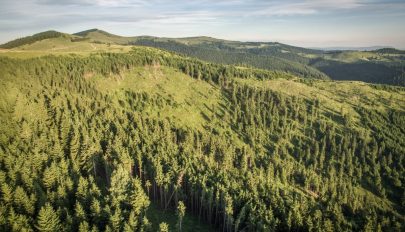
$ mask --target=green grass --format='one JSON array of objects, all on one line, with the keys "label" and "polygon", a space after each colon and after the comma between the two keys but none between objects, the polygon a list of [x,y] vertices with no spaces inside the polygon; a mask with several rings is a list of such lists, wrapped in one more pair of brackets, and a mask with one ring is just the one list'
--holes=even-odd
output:
[{"label": "green grass", "polygon": [[[123,98],[125,90],[141,93],[145,92],[153,96],[161,98],[170,103],[162,108],[149,106],[141,112],[151,118],[168,118],[178,126],[192,128],[196,130],[204,130],[209,126],[215,128],[216,132],[220,134],[226,134],[235,144],[239,144],[243,143],[239,135],[234,132],[230,125],[230,121],[222,117],[225,113],[229,113],[226,107],[229,103],[217,86],[207,83],[206,81],[194,79],[177,70],[168,67],[160,66],[147,66],[135,68],[118,76],[111,76],[107,78],[99,76],[94,77],[98,89],[106,92],[115,97],[116,102]],[[217,120],[219,114],[222,118],[222,122]]]},{"label": "green grass", "polygon": [[374,53],[376,52],[360,51],[344,51],[346,52],[342,52],[324,55],[323,58],[330,60],[338,61],[346,63],[350,63],[362,61],[384,61],[388,62],[391,61],[384,56],[380,54]]},{"label": "green grass", "polygon": [[160,97],[171,103],[160,109],[156,107],[147,108],[143,113],[153,117],[166,117],[171,119],[183,126],[186,126],[198,129],[202,129],[207,120],[205,116],[209,117],[212,113],[212,108],[216,108],[220,102],[220,90],[216,87],[211,85],[204,81],[193,79],[186,75],[176,70],[170,68],[157,66],[148,66],[144,67],[139,67],[132,70],[119,76],[111,76],[107,78],[99,76],[95,78],[98,88],[106,92],[115,94],[117,100],[120,99],[126,90],[131,90],[140,93],[144,92]]},{"label": "green grass", "polygon": [[0,49],[0,56],[4,56],[16,58],[28,58],[44,56],[52,54],[53,55],[65,55],[72,54],[87,55],[92,53],[101,52],[117,52],[121,53],[130,51],[132,48],[132,46],[127,46],[111,44],[112,45],[97,43],[93,43],[86,41],[72,42],[70,38],[62,37],[47,39],[35,42],[31,44],[27,44],[16,48],[10,49]]}]

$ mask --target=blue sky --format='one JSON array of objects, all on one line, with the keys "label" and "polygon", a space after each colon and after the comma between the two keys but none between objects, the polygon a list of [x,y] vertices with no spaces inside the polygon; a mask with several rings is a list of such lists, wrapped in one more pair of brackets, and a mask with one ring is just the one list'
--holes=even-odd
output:
[{"label": "blue sky", "polygon": [[137,35],[147,35],[173,37],[182,37],[203,35],[226,39],[246,41],[275,41],[306,47],[387,45],[405,49],[405,0],[307,0],[303,1],[293,0],[192,0],[185,1],[177,0],[38,0],[0,0],[0,42],[5,42],[12,39],[51,29],[71,33],[93,28],[98,28],[116,34],[128,36]]}]

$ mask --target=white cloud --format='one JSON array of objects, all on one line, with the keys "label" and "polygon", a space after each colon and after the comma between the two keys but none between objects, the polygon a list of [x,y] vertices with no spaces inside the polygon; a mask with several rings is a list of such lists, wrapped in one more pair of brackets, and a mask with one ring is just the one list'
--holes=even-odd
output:
[{"label": "white cloud", "polygon": [[345,9],[351,9],[358,8],[364,5],[358,0],[308,0],[306,1],[286,1],[280,2],[270,3],[262,9],[253,12],[249,15],[274,16],[280,16],[303,15],[307,15],[319,13],[323,11],[331,11]]},{"label": "white cloud", "polygon": [[[373,28],[366,35],[371,37],[375,31],[379,32],[391,24],[394,29],[386,34],[397,35],[397,41],[404,41],[401,22],[405,19],[405,5],[404,0],[23,0],[0,0],[0,41],[4,41],[13,34],[17,37],[38,32],[43,30],[54,29],[69,32],[74,32],[94,27],[101,28],[118,34],[129,35],[145,34],[167,36],[174,35],[179,37],[192,34],[226,37],[230,39],[246,38],[253,39],[289,38],[294,37],[299,29],[303,29],[302,35],[308,34],[322,40],[328,40],[327,35],[331,33],[336,37],[344,38],[352,34],[361,34],[357,28],[368,27]],[[333,34],[340,27],[342,34]],[[348,27],[357,29],[349,32]],[[351,22],[349,18],[356,18]],[[319,26],[324,23],[325,27]]]}]

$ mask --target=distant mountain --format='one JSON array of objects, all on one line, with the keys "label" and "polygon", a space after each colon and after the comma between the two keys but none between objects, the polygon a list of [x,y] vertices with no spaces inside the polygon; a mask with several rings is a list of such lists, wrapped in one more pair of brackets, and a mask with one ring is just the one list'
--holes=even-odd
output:
[{"label": "distant mountain", "polygon": [[67,38],[66,42],[86,41],[90,43],[104,44],[109,46],[113,44],[118,45],[132,45],[154,47],[201,59],[208,62],[245,67],[251,67],[276,71],[287,72],[300,77],[320,79],[349,80],[358,80],[367,82],[405,86],[405,52],[384,46],[364,47],[332,47],[319,49],[302,48],[275,42],[244,42],[224,40],[205,36],[178,38],[170,38],[147,36],[136,36],[128,37],[116,35],[99,29],[91,29],[76,33],[72,35],[54,31],[44,32],[12,41],[0,46],[0,48],[16,48],[43,40],[62,37]]},{"label": "distant mountain", "polygon": [[389,54],[405,54],[405,51],[404,50],[400,50],[393,48],[383,48],[381,49],[375,50],[376,53]]},{"label": "distant mountain", "polygon": [[250,66],[263,69],[278,70],[292,73],[298,76],[311,78],[324,79],[330,78],[336,80],[356,80],[374,83],[398,85],[405,86],[405,58],[399,50],[394,50],[387,48],[374,51],[325,51],[296,47],[279,43],[271,42],[259,42],[217,41],[200,42],[174,39],[151,38],[140,39],[138,38],[130,44],[155,47],[177,52],[211,62],[226,64],[234,64],[244,66]]},{"label": "distant mountain", "polygon": [[389,46],[370,46],[368,47],[311,47],[311,49],[314,49],[326,51],[372,51],[385,48],[393,48]]},{"label": "distant mountain", "polygon": [[298,55],[301,52],[311,52],[313,51],[276,43],[247,43],[231,41],[208,40],[205,38],[200,37],[196,38],[169,39],[163,38],[139,38],[130,44],[161,48],[167,50],[172,51],[211,62],[225,64],[232,64],[242,66],[249,66],[264,69],[275,70],[293,73],[298,76],[320,79],[329,79],[325,74],[308,65],[309,60],[305,57]]},{"label": "distant mountain", "polygon": [[88,38],[95,42],[100,43],[112,43],[124,45],[127,45],[135,39],[135,37],[125,37],[112,34],[102,30],[96,29],[89,29],[91,30],[87,30],[73,34],[79,36],[86,38]]},{"label": "distant mountain", "polygon": [[95,29],[91,29],[83,31],[76,33],[73,34],[75,35],[85,37],[90,35],[92,33],[97,33],[102,34],[109,37],[121,37],[116,35],[115,35],[102,30],[101,30],[94,28]]},{"label": "distant mountain", "polygon": [[305,64],[309,60],[296,54],[301,53],[319,53],[322,51],[318,51],[276,43],[249,42],[229,41],[205,36],[201,36],[180,38],[167,38],[147,36],[126,37],[116,35],[97,29],[87,30],[73,34],[87,38],[94,42],[101,43],[111,43],[125,45],[135,45],[155,47],[179,53],[204,60],[209,62],[225,64],[233,64],[241,66],[249,66],[257,68],[289,72],[298,76],[320,79],[328,79],[327,75]]},{"label": "distant mountain", "polygon": [[21,38],[8,42],[4,44],[0,45],[0,48],[4,48],[8,49],[18,47],[24,45],[29,44],[46,39],[52,38],[63,37],[70,37],[70,35],[68,34],[63,33],[51,30],[49,31],[47,31],[35,34],[34,35]]}]

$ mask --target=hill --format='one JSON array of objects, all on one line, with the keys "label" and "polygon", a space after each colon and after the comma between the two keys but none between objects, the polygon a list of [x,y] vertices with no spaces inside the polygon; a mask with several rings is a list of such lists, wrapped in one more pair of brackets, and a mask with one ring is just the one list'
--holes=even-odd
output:
[{"label": "hill", "polygon": [[[302,77],[307,77],[319,79],[325,79],[330,78],[336,80],[356,80],[374,83],[398,85],[405,86],[405,57],[403,51],[389,48],[367,51],[324,51],[313,49],[306,49],[273,42],[247,42],[229,41],[206,37],[174,38],[160,38],[147,36],[141,37],[121,37],[97,30],[102,34],[110,34],[109,38],[105,38],[101,41],[125,44],[130,44],[157,47],[216,63],[240,65],[272,70],[286,71]],[[92,38],[101,38],[97,35]],[[91,35],[86,35],[91,38]]]},{"label": "hill", "polygon": [[50,30],[52,31],[47,31],[35,34],[34,35],[21,38],[14,40],[4,44],[0,45],[0,48],[4,48],[7,49],[19,47],[25,45],[30,44],[46,39],[62,37],[70,37],[70,35],[63,33]]},{"label": "hill", "polygon": [[[260,46],[262,45],[252,45],[248,48],[244,48],[249,45],[243,45],[244,47],[236,47],[235,42],[212,41],[208,42],[195,42],[202,39],[195,39],[191,40],[181,39],[169,40],[149,38],[150,39],[142,38],[134,41],[130,44],[161,48],[204,60],[210,62],[225,64],[231,64],[235,65],[288,72],[292,73],[299,76],[304,77],[320,79],[327,79],[328,77],[323,73],[311,67],[296,61],[294,57],[290,57],[287,55],[281,55],[283,52],[278,52],[278,48],[275,50],[270,48],[266,50],[262,48],[254,50],[254,47]],[[280,55],[270,54],[271,52],[279,54]],[[278,46],[276,45],[265,45],[268,46]],[[228,45],[229,42],[232,45]]]},{"label": "hill", "polygon": [[[71,37],[71,42],[82,42],[81,46],[77,46],[75,50],[80,51],[80,47],[85,43],[92,47],[107,47],[103,50],[109,50],[109,47],[126,46],[130,45],[147,46],[159,48],[215,63],[257,68],[277,71],[288,72],[300,77],[320,79],[349,80],[355,80],[374,83],[405,86],[405,55],[402,51],[389,48],[372,51],[325,51],[296,47],[274,42],[243,42],[222,40],[204,36],[184,38],[162,38],[147,36],[124,37],[116,35],[97,29],[92,29],[64,36]],[[18,49],[24,46],[24,50],[30,50],[29,45],[47,38],[51,40],[58,39],[58,36],[54,37],[34,36],[35,38],[28,37],[7,43],[3,47]],[[68,44],[63,50],[70,50],[71,44],[66,40]],[[127,49],[120,47],[123,51]],[[87,48],[82,48],[87,52]]]},{"label": "hill", "polygon": [[90,39],[94,42],[99,43],[106,43],[115,44],[126,45],[135,39],[132,37],[125,37],[116,35],[97,29],[91,29],[89,30],[88,30],[76,33],[73,35],[79,36]]},{"label": "hill", "polygon": [[167,50],[174,51],[211,62],[255,67],[264,69],[275,70],[290,72],[301,77],[306,77],[319,79],[350,80],[355,80],[373,83],[387,84],[405,86],[405,57],[401,51],[389,49],[383,49],[369,52],[349,51],[335,51],[331,52],[299,48],[278,43],[215,41],[211,42],[191,43],[184,41],[148,38],[135,40],[132,44],[162,48]]},{"label": "hill", "polygon": [[183,231],[379,231],[403,231],[404,219],[405,88],[357,82],[305,79],[283,72],[211,63],[166,51],[148,47],[133,47],[129,52],[97,51],[64,53],[45,51],[50,55],[32,56],[29,51],[5,52],[0,57],[0,157],[0,216],[0,231],[45,230],[88,231],[154,231],[167,224],[173,230],[183,224]]},{"label": "hill", "polygon": [[328,51],[373,51],[375,50],[389,48],[389,46],[378,46],[360,47],[351,47],[345,46],[347,47],[314,47],[313,49]]},{"label": "hill", "polygon": [[[210,62],[225,64],[234,64],[272,70],[285,71],[290,72],[303,77],[320,78],[326,79],[327,76],[315,69],[293,61],[287,60],[281,57],[275,57],[259,56],[256,54],[247,54],[241,50],[234,50],[242,43],[234,41],[227,41],[203,36],[199,37],[177,38],[160,38],[148,36],[130,37],[125,37],[114,35],[98,29],[92,29],[74,34],[76,35],[91,39],[93,42],[110,43],[125,45],[140,45],[161,48],[204,60]],[[231,45],[228,50],[223,44]],[[252,48],[256,46],[249,45],[245,45]]]}]

